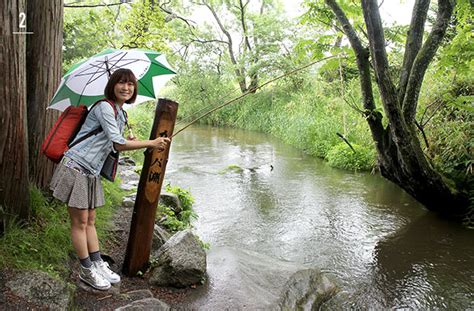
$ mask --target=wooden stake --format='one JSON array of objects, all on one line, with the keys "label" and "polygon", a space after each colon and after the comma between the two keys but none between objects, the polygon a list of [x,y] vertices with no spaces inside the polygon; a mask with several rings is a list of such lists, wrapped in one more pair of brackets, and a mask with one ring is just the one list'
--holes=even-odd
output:
[{"label": "wooden stake", "polygon": [[[155,149],[145,151],[145,158],[138,187],[132,218],[128,243],[123,268],[123,272],[129,276],[136,276],[139,271],[144,272],[148,267],[155,221],[156,210],[160,195],[170,148],[170,144],[168,144],[166,149],[162,151]],[[178,103],[165,99],[159,99],[155,113],[154,123],[151,132],[150,139],[154,139],[158,137],[171,137],[173,133],[178,107]]]}]

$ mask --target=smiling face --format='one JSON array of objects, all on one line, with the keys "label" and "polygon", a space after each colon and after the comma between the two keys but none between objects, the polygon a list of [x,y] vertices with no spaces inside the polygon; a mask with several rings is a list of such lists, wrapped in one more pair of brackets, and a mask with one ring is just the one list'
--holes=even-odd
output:
[{"label": "smiling face", "polygon": [[121,105],[125,103],[134,103],[136,99],[137,95],[138,87],[137,81],[132,71],[128,69],[121,68],[117,70],[111,75],[107,84],[104,90],[104,94],[107,99],[117,103]]},{"label": "smiling face", "polygon": [[131,99],[134,93],[135,86],[133,82],[129,81],[119,80],[119,81],[114,87],[114,93],[116,100],[118,104],[122,104]]}]

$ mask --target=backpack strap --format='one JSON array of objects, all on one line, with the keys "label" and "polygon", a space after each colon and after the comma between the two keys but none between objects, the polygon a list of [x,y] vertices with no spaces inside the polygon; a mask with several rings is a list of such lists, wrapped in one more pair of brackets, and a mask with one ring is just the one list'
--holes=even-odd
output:
[{"label": "backpack strap", "polygon": [[[69,148],[71,148],[81,142],[90,137],[99,133],[103,131],[102,127],[100,125],[99,127],[86,134],[79,138],[74,140],[70,145],[69,143]],[[92,105],[89,111],[90,111],[99,103],[103,101],[105,101],[109,103],[112,107],[114,111],[115,119],[117,119],[117,117],[118,111],[113,102],[105,98],[103,98],[96,102]],[[128,120],[126,117],[126,123],[128,126]]]}]

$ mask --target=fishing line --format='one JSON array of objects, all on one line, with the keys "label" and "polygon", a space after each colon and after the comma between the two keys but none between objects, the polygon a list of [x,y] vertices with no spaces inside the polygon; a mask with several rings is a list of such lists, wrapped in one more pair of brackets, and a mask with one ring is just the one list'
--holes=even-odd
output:
[{"label": "fishing line", "polygon": [[228,93],[222,96],[213,103],[207,105],[201,108],[189,115],[179,120],[175,125],[175,126],[187,122],[187,120],[191,120],[196,116],[202,113],[202,112],[214,107],[220,102],[234,94],[236,91],[240,90],[240,87],[236,87]]},{"label": "fishing line", "polygon": [[178,134],[183,131],[187,128],[201,119],[218,110],[228,105],[237,101],[242,98],[271,83],[282,78],[290,75],[309,67],[320,62],[325,61],[332,58],[339,57],[340,53],[335,55],[329,56],[309,63],[301,67],[295,69],[289,72],[283,74],[260,85],[249,90],[241,95],[222,104],[212,109],[198,117],[179,130],[173,134],[170,138],[174,137]]}]

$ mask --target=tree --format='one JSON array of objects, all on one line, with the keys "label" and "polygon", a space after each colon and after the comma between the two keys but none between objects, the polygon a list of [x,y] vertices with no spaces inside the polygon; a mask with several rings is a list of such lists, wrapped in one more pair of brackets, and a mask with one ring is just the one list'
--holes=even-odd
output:
[{"label": "tree", "polygon": [[[464,194],[453,191],[442,176],[435,170],[423,153],[417,133],[416,113],[420,89],[426,71],[443,39],[454,9],[454,0],[439,0],[435,23],[432,25],[430,33],[424,41],[425,23],[429,8],[430,0],[416,0],[406,40],[404,58],[397,86],[392,79],[386,49],[386,43],[377,0],[362,0],[362,8],[368,42],[368,48],[363,42],[341,7],[335,0],[325,0],[326,5],[331,9],[354,50],[360,77],[360,84],[363,96],[364,114],[370,128],[378,155],[378,165],[382,175],[401,187],[429,209],[451,216],[462,216],[468,212],[468,200]],[[376,83],[379,90],[388,124],[384,126],[381,113],[376,109],[372,85],[371,68],[373,68]]]},{"label": "tree", "polygon": [[97,5],[97,1],[85,1],[78,5],[65,5],[64,24],[64,69],[67,70],[73,64],[91,56],[107,48],[128,49],[137,48],[157,50],[163,52],[167,50],[165,41],[173,32],[164,24],[164,15],[156,4],[154,0],[139,0],[132,3],[121,1],[119,5],[107,4]]},{"label": "tree", "polygon": [[35,33],[27,37],[26,61],[27,81],[28,138],[29,144],[29,159],[30,169],[29,173],[31,182],[41,189],[45,189],[50,181],[54,167],[53,163],[40,153],[41,144],[48,131],[52,126],[60,113],[46,109],[59,83],[61,76],[63,13],[63,0],[58,0],[52,1],[28,1],[27,26]]},{"label": "tree", "polygon": [[29,214],[28,156],[27,125],[26,94],[26,80],[25,59],[26,35],[13,33],[19,32],[23,16],[25,9],[25,0],[15,0],[1,6],[2,22],[3,26],[0,41],[0,65],[6,78],[0,87],[0,97],[2,101],[0,108],[1,129],[0,136],[0,232],[4,231],[4,226],[16,216],[20,219],[26,219]]},{"label": "tree", "polygon": [[184,34],[177,32],[185,51],[183,58],[187,57],[187,51],[193,48],[193,55],[200,55],[198,60],[201,64],[208,62],[220,73],[223,67],[228,66],[242,93],[254,90],[259,84],[260,76],[265,72],[274,69],[280,69],[274,61],[284,49],[285,40],[288,36],[289,30],[289,25],[282,13],[281,7],[278,1],[271,1],[265,0],[261,1],[241,0],[236,1],[214,0],[203,0],[192,3],[192,7],[197,10],[200,6],[210,13],[210,20],[203,25],[195,26],[188,19],[180,16],[186,13],[186,9],[175,5],[171,9],[163,4],[159,7],[169,15],[169,19],[178,19],[185,22],[188,26]]}]

